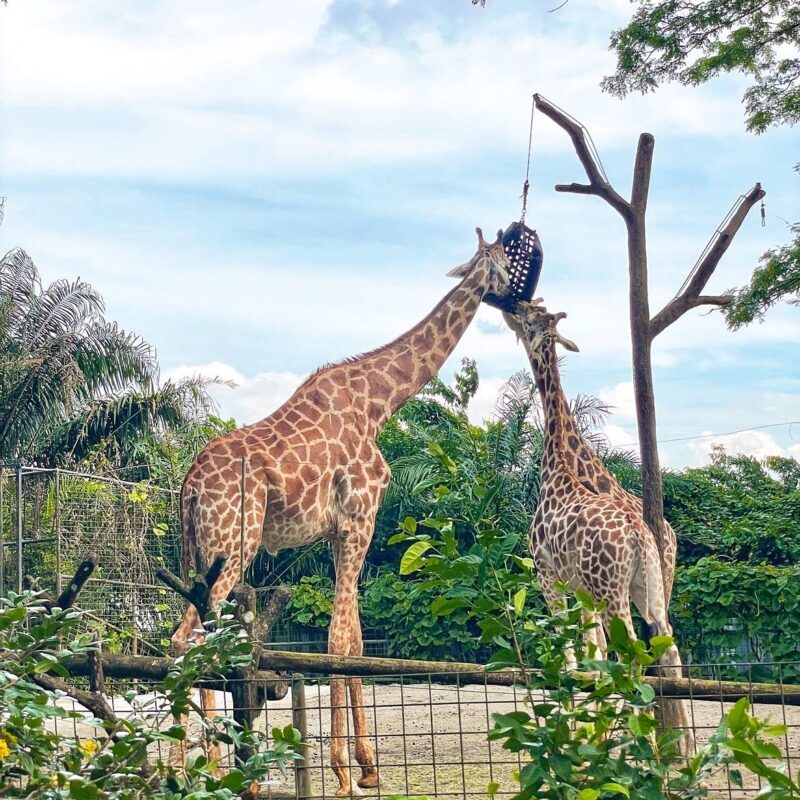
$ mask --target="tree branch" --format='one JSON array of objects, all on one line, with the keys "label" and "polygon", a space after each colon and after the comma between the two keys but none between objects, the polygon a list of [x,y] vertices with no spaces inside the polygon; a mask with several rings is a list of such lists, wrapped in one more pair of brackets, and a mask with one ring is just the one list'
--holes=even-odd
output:
[{"label": "tree branch", "polygon": [[[98,557],[93,553],[88,553],[78,567],[72,579],[65,590],[54,600],[50,597],[42,597],[42,605],[49,611],[56,607],[65,610],[72,607],[76,601],[80,592],[97,567]],[[26,575],[23,580],[23,587],[27,590],[33,589],[37,582],[32,576]]]},{"label": "tree branch", "polygon": [[651,171],[654,148],[654,136],[648,132],[640,134],[634,165],[632,181],[631,205],[637,213],[644,215],[646,208],[649,190]]},{"label": "tree branch", "polygon": [[752,207],[766,195],[760,184],[756,183],[749,193],[741,198],[723,229],[718,229],[683,291],[669,302],[650,321],[650,338],[654,338],[687,311],[699,305],[725,305],[732,299],[729,295],[717,296],[704,296],[699,294],[705,287]]},{"label": "tree branch", "polygon": [[632,211],[631,205],[615,191],[603,176],[593,156],[584,130],[579,123],[538,93],[533,95],[536,108],[552,120],[568,134],[589,181],[589,186],[577,183],[556,186],[556,191],[583,194],[591,194],[601,197],[624,217],[631,215]]},{"label": "tree branch", "polygon": [[45,674],[32,675],[32,680],[40,686],[50,691],[62,692],[90,711],[94,716],[107,722],[112,725],[116,725],[120,720],[102,694],[91,691],[82,690],[65,682],[60,678]]},{"label": "tree branch", "polygon": [[581,194],[588,195],[597,195],[597,192],[594,186],[585,184],[573,183],[569,184],[557,184],[554,188],[556,192]]},{"label": "tree branch", "polygon": [[200,618],[203,622],[210,608],[210,598],[211,590],[222,571],[227,560],[227,556],[220,555],[215,558],[204,577],[195,579],[191,587],[176,576],[164,568],[156,570],[156,577],[197,609]]}]

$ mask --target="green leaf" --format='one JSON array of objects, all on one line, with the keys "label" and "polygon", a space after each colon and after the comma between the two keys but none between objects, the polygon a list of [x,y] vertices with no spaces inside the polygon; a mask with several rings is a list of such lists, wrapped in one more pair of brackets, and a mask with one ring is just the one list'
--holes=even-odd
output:
[{"label": "green leaf", "polygon": [[727,717],[729,727],[732,733],[737,734],[745,728],[750,707],[749,698],[743,697],[735,703]]},{"label": "green leaf", "polygon": [[431,542],[427,541],[418,541],[410,546],[401,559],[399,571],[400,575],[408,575],[420,569],[423,563],[422,556],[433,546]]},{"label": "green leaf", "polygon": [[515,593],[513,601],[514,609],[517,616],[521,616],[523,614],[527,595],[527,589],[521,588]]},{"label": "green leaf", "polygon": [[412,534],[416,533],[417,526],[417,522],[415,518],[411,516],[406,516],[400,524],[402,528]]},{"label": "green leaf", "polygon": [[[618,783],[614,782],[608,782],[603,784],[600,788],[604,791],[617,794],[621,794],[626,797],[630,797],[629,791],[626,787]],[[626,633],[627,636],[627,630]]]},{"label": "green leaf", "polygon": [[460,598],[454,598],[436,597],[431,604],[431,613],[437,616],[447,616],[451,614],[456,610],[463,608],[469,607],[469,602]]},{"label": "green leaf", "polygon": [[598,790],[588,787],[586,787],[579,792],[577,796],[577,800],[596,800],[600,796],[600,792]]}]

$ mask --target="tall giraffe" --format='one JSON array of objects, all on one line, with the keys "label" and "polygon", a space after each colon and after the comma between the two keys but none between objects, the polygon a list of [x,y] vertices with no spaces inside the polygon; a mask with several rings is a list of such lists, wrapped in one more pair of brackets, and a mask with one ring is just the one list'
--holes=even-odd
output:
[{"label": "tall giraffe", "polygon": [[[564,601],[558,582],[588,593],[598,604],[603,603],[602,624],[588,631],[601,659],[606,655],[606,641],[603,629],[615,615],[623,620],[631,637],[635,637],[630,610],[631,598],[644,619],[660,635],[673,636],[668,617],[664,578],[655,538],[643,520],[640,507],[630,502],[630,496],[619,487],[620,495],[613,492],[615,481],[606,488],[607,470],[597,471],[598,460],[582,439],[561,387],[556,342],[576,353],[577,346],[557,332],[557,323],[566,313],[551,314],[535,303],[519,303],[513,313],[504,312],[504,317],[525,346],[541,398],[544,415],[544,435],[541,466],[539,503],[530,532],[530,548],[544,597],[552,609]],[[680,677],[681,657],[673,643],[661,659],[665,673]],[[687,747],[691,747],[688,715],[682,700],[677,707],[676,722],[685,732]],[[602,493],[595,490],[592,479],[604,486]],[[575,657],[568,653],[573,668]],[[582,455],[588,449],[590,457]]]},{"label": "tall giraffe", "polygon": [[[585,439],[578,426],[572,422],[572,414],[562,387],[559,381],[550,387],[549,394],[554,411],[559,416],[567,416],[571,428],[567,433],[568,447],[565,451],[564,456],[582,484],[596,494],[607,494],[621,502],[629,504],[631,511],[639,517],[643,517],[642,499],[624,489]],[[674,530],[668,521],[664,520],[665,535],[661,555],[661,566],[664,583],[665,602],[668,610],[672,594],[677,554],[677,539]],[[546,314],[546,309],[540,306],[541,297],[529,303],[519,303],[515,314],[504,314],[507,323],[524,342],[520,328],[521,319],[527,315],[534,315],[539,311]]]},{"label": "tall giraffe", "polygon": [[[334,603],[329,630],[328,652],[340,655],[361,655],[363,648],[357,596],[359,575],[373,534],[376,513],[390,479],[390,471],[375,441],[385,421],[436,374],[467,328],[487,291],[502,296],[508,288],[507,261],[499,231],[497,240],[489,245],[478,228],[478,250],[472,258],[448,274],[461,280],[420,323],[390,343],[368,353],[324,367],[309,377],[283,406],[263,420],[211,441],[196,459],[183,482],[181,501],[185,569],[210,564],[218,554],[229,557],[209,599],[213,609],[226,597],[262,544],[271,553],[327,539],[331,542],[336,575]],[[338,796],[362,793],[351,782],[346,725],[345,679],[331,681],[331,765],[339,781]],[[378,776],[366,723],[360,679],[347,677],[355,738],[355,756],[362,773],[357,785],[363,788],[378,786]],[[201,627],[196,610],[190,605],[172,639],[176,652],[184,652],[194,631]],[[245,488],[242,493],[242,464],[246,464]]]}]

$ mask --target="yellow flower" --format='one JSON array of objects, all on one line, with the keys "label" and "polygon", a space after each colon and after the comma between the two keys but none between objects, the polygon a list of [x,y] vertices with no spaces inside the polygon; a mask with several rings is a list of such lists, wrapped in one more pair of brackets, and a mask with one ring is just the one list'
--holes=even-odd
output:
[{"label": "yellow flower", "polygon": [[10,755],[11,751],[5,738],[0,738],[0,761]]},{"label": "yellow flower", "polygon": [[84,758],[89,758],[100,748],[96,740],[88,739],[87,740],[79,741],[78,746],[83,754]]},{"label": "yellow flower", "polygon": [[17,737],[6,730],[0,734],[0,738],[5,739],[7,743],[12,744],[16,744],[18,740]]}]

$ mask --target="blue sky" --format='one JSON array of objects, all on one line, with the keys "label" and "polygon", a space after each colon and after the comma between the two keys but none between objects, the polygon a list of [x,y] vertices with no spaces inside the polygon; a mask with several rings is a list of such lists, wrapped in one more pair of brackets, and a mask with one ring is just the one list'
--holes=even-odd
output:
[{"label": "blue sky", "polygon": [[[796,131],[785,129],[754,137],[744,132],[740,80],[726,77],[702,88],[665,87],[656,94],[619,101],[601,93],[598,82],[614,68],[607,35],[631,14],[627,0],[573,0],[554,14],[550,0],[490,0],[484,10],[465,0],[307,0],[300,2],[161,0],[124,4],[13,0],[0,10],[2,65],[0,194],[8,196],[1,246],[25,246],[47,280],[80,274],[105,296],[110,316],[155,344],[166,376],[202,372],[236,380],[238,388],[217,391],[223,412],[245,423],[266,415],[318,364],[376,346],[411,326],[452,286],[444,273],[473,254],[475,225],[491,232],[517,218],[525,161],[530,94],[538,90],[582,120],[591,131],[613,184],[627,194],[637,135],[646,129],[657,137],[649,211],[651,303],[655,311],[673,295],[734,199],[759,179],[767,190],[767,227],[752,213],[707,288],[713,293],[745,282],[762,250],[788,238],[783,221],[797,219],[800,182],[790,168],[798,160]],[[552,186],[584,177],[565,136],[541,115],[535,119],[530,222],[538,228],[546,252],[540,291],[549,307],[570,313],[561,327],[582,349],[564,360],[566,392],[598,395],[617,406],[606,432],[618,445],[635,441],[631,388],[624,228],[612,210],[595,198],[555,194]],[[800,419],[800,311],[782,306],[762,325],[731,335],[717,315],[689,314],[660,337],[654,350],[660,439],[719,433]],[[478,420],[490,413],[502,382],[527,362],[496,310],[483,308],[442,373],[446,379],[466,354],[477,358],[483,382],[470,413]],[[800,453],[800,427],[781,426],[719,438],[729,449],[757,454]],[[714,437],[662,445],[662,459],[673,468],[704,462]]]}]

